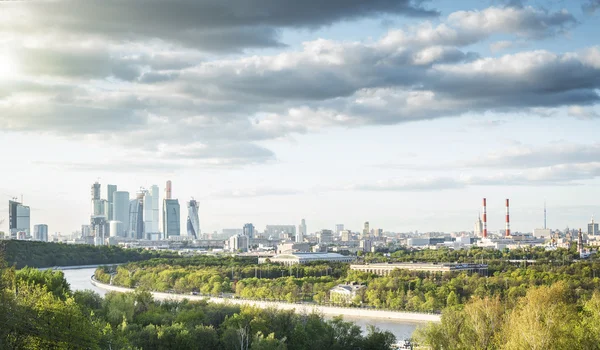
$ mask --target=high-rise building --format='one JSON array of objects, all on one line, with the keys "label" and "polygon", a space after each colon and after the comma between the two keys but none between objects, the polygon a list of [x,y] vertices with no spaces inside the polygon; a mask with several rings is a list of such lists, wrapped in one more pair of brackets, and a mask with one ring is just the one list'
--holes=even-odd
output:
[{"label": "high-rise building", "polygon": [[25,232],[28,237],[31,231],[30,220],[30,207],[22,205],[22,203],[13,200],[9,200],[9,232],[12,237],[16,237],[17,232]]},{"label": "high-rise building", "polygon": [[120,232],[112,232],[111,228],[111,236],[127,237],[127,234],[130,230],[130,203],[129,192],[125,191],[115,191],[113,194],[113,209],[112,218],[115,219],[110,221],[117,221],[122,224],[117,227],[120,227]]},{"label": "high-rise building", "polygon": [[152,215],[151,219],[152,223],[152,233],[158,233],[160,232],[159,223],[160,214],[159,199],[159,187],[156,185],[152,185],[150,189],[150,190],[152,197]]},{"label": "high-rise building", "polygon": [[361,238],[368,238],[370,234],[369,222],[368,221],[364,223],[363,233],[363,237]]},{"label": "high-rise building", "polygon": [[344,224],[336,224],[335,227],[335,232],[337,235],[341,235],[341,232],[344,231]]},{"label": "high-rise building", "polygon": [[477,237],[482,236],[483,232],[483,223],[481,219],[481,216],[478,216],[478,218],[475,223],[474,229],[474,233],[475,237]]},{"label": "high-rise building", "polygon": [[179,203],[177,199],[164,199],[163,204],[163,233],[165,238],[176,236],[180,236],[180,207]]},{"label": "high-rise building", "polygon": [[599,224],[595,222],[593,217],[592,215],[591,221],[588,225],[588,231],[587,229],[588,235],[589,236],[595,236],[600,234],[599,228]]},{"label": "high-rise building", "polygon": [[303,242],[304,240],[305,235],[306,237],[307,228],[305,219],[302,219],[300,224],[298,232],[296,236],[296,242]]},{"label": "high-rise building", "polygon": [[48,225],[44,224],[37,224],[39,225],[34,225],[33,234],[33,239],[37,241],[41,241],[46,242],[48,241]]},{"label": "high-rise building", "polygon": [[130,238],[141,239],[145,237],[144,231],[143,210],[143,194],[141,197],[138,192],[137,198],[129,202],[129,213],[128,228],[126,232],[126,236]]},{"label": "high-rise building", "polygon": [[108,184],[107,187],[107,197],[108,207],[106,211],[107,215],[107,220],[111,221],[112,219],[113,221],[114,207],[114,194],[117,190],[117,186],[115,185]]},{"label": "high-rise building", "polygon": [[253,224],[251,223],[246,223],[243,227],[243,235],[248,237],[249,238],[254,238],[255,236],[255,228]]},{"label": "high-rise building", "polygon": [[187,233],[191,237],[195,239],[199,239],[200,237],[199,214],[198,213],[198,204],[196,200],[192,199],[188,203]]}]

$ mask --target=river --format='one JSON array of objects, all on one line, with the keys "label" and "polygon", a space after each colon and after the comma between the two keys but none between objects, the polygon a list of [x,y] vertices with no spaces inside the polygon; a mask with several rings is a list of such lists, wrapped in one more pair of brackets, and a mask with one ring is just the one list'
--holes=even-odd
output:
[{"label": "river", "polygon": [[[345,320],[353,322],[361,327],[365,331],[368,325],[373,325],[383,330],[389,331],[395,335],[398,340],[402,340],[410,337],[419,324],[424,324],[422,323],[402,321],[382,320],[369,318],[349,317],[344,317]],[[64,275],[70,286],[72,291],[79,290],[92,290],[103,296],[106,294],[106,291],[95,286],[90,281],[91,274],[92,276],[96,268],[85,268],[81,269],[71,269],[63,270]]]}]

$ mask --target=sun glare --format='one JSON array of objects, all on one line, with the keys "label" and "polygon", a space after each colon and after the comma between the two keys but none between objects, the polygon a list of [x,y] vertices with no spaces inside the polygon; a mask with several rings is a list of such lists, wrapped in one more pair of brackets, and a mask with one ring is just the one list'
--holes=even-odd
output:
[{"label": "sun glare", "polygon": [[18,65],[15,59],[9,55],[4,53],[0,53],[0,80],[10,78],[17,76],[18,72]]}]

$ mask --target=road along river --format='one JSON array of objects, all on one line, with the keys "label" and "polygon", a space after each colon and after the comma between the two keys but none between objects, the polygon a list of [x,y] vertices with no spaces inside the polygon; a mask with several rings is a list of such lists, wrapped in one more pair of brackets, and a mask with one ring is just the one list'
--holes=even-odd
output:
[{"label": "road along river", "polygon": [[[298,304],[250,300],[210,297],[209,301],[219,303],[245,304],[260,307],[274,307],[287,310],[294,309],[300,313],[304,312],[309,313],[315,311],[321,313],[327,318],[342,315],[346,321],[354,322],[364,330],[370,325],[392,332],[400,340],[409,338],[417,327],[428,322],[439,322],[439,315],[364,309],[354,308],[346,308],[323,306],[308,304]],[[108,291],[128,292],[132,289],[103,284],[90,279],[96,268],[87,267],[80,269],[64,269],[63,272],[72,290],[92,290],[104,296]],[[154,296],[156,300],[177,299],[201,300],[207,298],[202,296],[184,295],[154,292]]]}]

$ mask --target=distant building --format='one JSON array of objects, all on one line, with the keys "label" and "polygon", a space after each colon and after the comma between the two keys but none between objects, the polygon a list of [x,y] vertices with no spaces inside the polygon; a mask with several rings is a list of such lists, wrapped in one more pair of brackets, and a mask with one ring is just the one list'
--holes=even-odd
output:
[{"label": "distant building", "polygon": [[33,239],[37,241],[41,241],[46,242],[48,241],[48,225],[44,224],[37,224],[39,225],[34,225],[33,235]]},{"label": "distant building", "polygon": [[120,232],[114,232],[113,234],[112,229],[110,235],[113,236],[126,237],[130,227],[130,197],[129,192],[125,191],[115,191],[113,193],[112,204],[113,212],[111,216],[114,219],[109,221],[117,221],[121,223],[118,228]]},{"label": "distant building", "polygon": [[485,274],[487,275],[488,265],[484,264],[477,264],[463,263],[461,264],[449,263],[375,263],[374,264],[354,265],[350,265],[350,270],[372,273],[383,276],[387,276],[395,269],[415,271],[436,272],[445,272],[456,271],[475,272]]},{"label": "distant building", "polygon": [[474,231],[474,235],[477,237],[482,237],[483,235],[483,224],[481,218],[481,216],[478,216],[478,218],[475,223]]},{"label": "distant building", "polygon": [[107,205],[108,207],[106,213],[107,211],[107,220],[109,221],[113,220],[117,220],[119,219],[114,219],[113,214],[114,216],[114,194],[117,190],[117,186],[115,185],[107,184]]},{"label": "distant building", "polygon": [[599,228],[599,224],[594,222],[594,219],[592,215],[591,221],[588,225],[588,231],[587,229],[588,236],[595,236],[600,234]]},{"label": "distant building", "polygon": [[318,261],[329,262],[343,262],[347,263],[351,262],[355,259],[350,256],[346,256],[336,253],[296,253],[290,254],[277,255],[273,257],[267,258],[259,258],[259,263],[265,263],[268,258],[270,262],[279,263],[286,265],[305,264],[312,262]]},{"label": "distant building", "polygon": [[362,238],[368,238],[370,234],[370,230],[369,223],[368,221],[364,223],[363,233]]},{"label": "distant building", "polygon": [[248,252],[249,248],[249,236],[243,235],[236,235],[229,238],[229,247],[231,251],[236,252]]},{"label": "distant building", "polygon": [[343,230],[344,232],[344,224],[336,224],[335,227],[335,233],[338,235],[340,235]]},{"label": "distant building", "polygon": [[128,224],[129,222],[129,227],[126,233],[128,238],[141,239],[145,237],[144,232],[143,209],[143,201],[139,197],[130,201],[129,210],[129,217]]},{"label": "distant building", "polygon": [[243,227],[243,235],[248,237],[249,238],[254,238],[255,236],[255,228],[253,224],[251,223],[246,223]]},{"label": "distant building", "polygon": [[152,233],[160,232],[159,225],[159,203],[158,205],[159,197],[159,187],[153,184],[149,190],[143,190],[143,213],[144,227],[145,235]]},{"label": "distant building", "polygon": [[165,238],[168,238],[172,236],[180,236],[180,207],[179,203],[177,199],[164,199],[163,208],[163,233]]},{"label": "distant building", "polygon": [[296,234],[296,227],[293,225],[267,225],[265,231],[265,235],[268,237],[272,236],[276,238],[279,238],[281,234],[285,234],[295,236]]},{"label": "distant building", "polygon": [[336,286],[330,290],[330,300],[335,304],[350,304],[355,298],[358,294],[358,292],[365,289],[366,287],[365,285],[361,285],[357,283],[349,283],[347,284],[341,284]]},{"label": "distant building", "polygon": [[362,239],[361,241],[360,239],[359,248],[364,252],[371,252],[373,247],[372,244],[372,240],[370,239]]},{"label": "distant building", "polygon": [[533,236],[536,238],[551,238],[551,231],[550,229],[542,228],[537,228],[533,230]]},{"label": "distant building", "polygon": [[16,237],[17,232],[25,232],[27,236],[30,235],[31,230],[30,221],[30,207],[22,205],[22,203],[15,201],[9,200],[9,231],[12,237]]},{"label": "distant building", "polygon": [[199,239],[200,237],[199,215],[198,212],[198,202],[193,199],[188,202],[188,205],[187,232],[188,236],[189,236],[195,239]]},{"label": "distant building", "polygon": [[228,238],[232,236],[240,234],[240,235],[243,234],[243,229],[233,228],[235,229],[222,229],[222,235]]},{"label": "distant building", "polygon": [[346,242],[350,241],[351,239],[351,231],[349,230],[343,230],[341,233],[341,241]]},{"label": "distant building", "polygon": [[296,242],[294,243],[285,243],[277,245],[277,254],[287,254],[299,252],[308,252],[310,251],[310,247],[309,243],[300,243]]},{"label": "distant building", "polygon": [[330,230],[324,229],[317,233],[318,243],[321,244],[325,244],[332,243],[333,241],[333,232]]},{"label": "distant building", "polygon": [[302,219],[299,228],[298,232],[296,236],[296,242],[303,242],[305,237],[307,233],[307,228],[305,219]]}]

